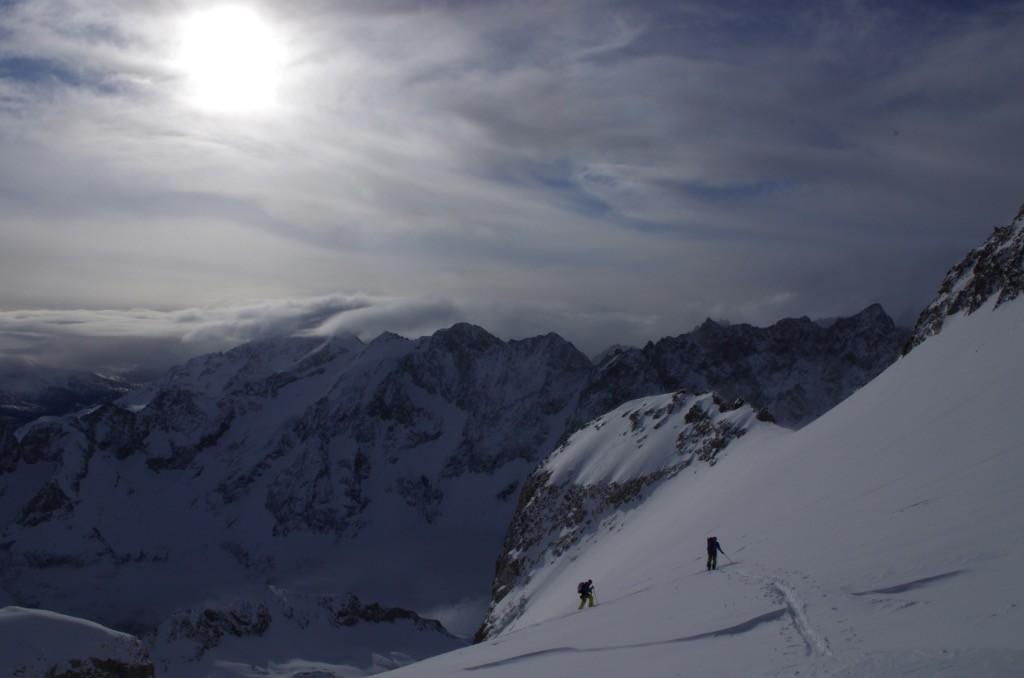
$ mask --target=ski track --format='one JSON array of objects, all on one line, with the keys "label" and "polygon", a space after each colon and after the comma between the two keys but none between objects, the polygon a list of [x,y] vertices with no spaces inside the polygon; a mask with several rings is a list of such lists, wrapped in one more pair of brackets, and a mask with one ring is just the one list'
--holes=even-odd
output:
[{"label": "ski track", "polygon": [[811,622],[806,613],[806,605],[796,586],[791,582],[781,577],[756,574],[747,570],[737,569],[734,573],[745,580],[759,585],[768,592],[768,597],[784,605],[788,615],[792,619],[793,626],[804,642],[807,656],[813,657],[830,658],[834,656],[827,638]]}]

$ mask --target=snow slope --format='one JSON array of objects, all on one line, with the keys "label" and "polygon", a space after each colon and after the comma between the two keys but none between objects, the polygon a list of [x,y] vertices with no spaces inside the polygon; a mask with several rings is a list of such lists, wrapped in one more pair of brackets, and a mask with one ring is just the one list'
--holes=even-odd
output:
[{"label": "snow slope", "polygon": [[0,608],[0,675],[9,676],[99,675],[152,676],[154,667],[149,661],[142,643],[133,636],[108,629],[96,623],[51,612],[14,607]]},{"label": "snow slope", "polygon": [[[552,555],[528,578],[526,603],[514,622],[482,644],[432,658],[387,675],[423,678],[464,675],[556,677],[687,676],[1019,676],[1024,665],[1024,492],[1024,389],[1024,301],[1018,299],[994,309],[995,299],[971,315],[951,315],[943,328],[846,401],[801,431],[745,436],[730,444],[713,467],[677,475],[661,483],[647,500],[605,521],[598,532],[557,557]],[[716,573],[704,570],[704,541],[717,534],[727,555]],[[599,606],[578,612],[575,584],[593,577]],[[607,446],[619,444],[611,428]]]}]

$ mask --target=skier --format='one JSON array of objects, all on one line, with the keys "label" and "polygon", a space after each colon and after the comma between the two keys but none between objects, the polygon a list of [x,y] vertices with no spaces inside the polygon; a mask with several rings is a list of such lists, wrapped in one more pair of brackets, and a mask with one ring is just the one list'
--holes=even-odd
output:
[{"label": "skier", "polygon": [[595,606],[595,599],[593,581],[588,579],[587,581],[579,583],[577,590],[580,596],[581,601],[578,609],[582,609],[589,600],[589,607]]},{"label": "skier", "polygon": [[707,570],[715,570],[717,566],[717,553],[720,552],[725,555],[715,535],[707,538]]}]

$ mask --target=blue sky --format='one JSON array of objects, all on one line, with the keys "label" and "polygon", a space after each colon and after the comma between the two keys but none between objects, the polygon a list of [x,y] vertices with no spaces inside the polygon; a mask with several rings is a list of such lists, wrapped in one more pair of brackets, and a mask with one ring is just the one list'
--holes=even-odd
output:
[{"label": "blue sky", "polygon": [[[413,336],[466,319],[508,339],[556,331],[588,352],[689,331],[706,317],[765,325],[787,316],[848,316],[877,301],[905,325],[927,304],[949,266],[1013,216],[1024,199],[1024,61],[1020,47],[1024,10],[1022,2],[658,2],[595,0],[461,2],[380,0],[234,3],[235,17],[210,29],[223,49],[185,60],[183,50],[215,2],[36,0],[0,3],[0,353],[64,365],[155,368],[197,352],[286,330],[353,331],[368,339],[384,329]],[[264,89],[257,104],[212,103],[248,76]],[[202,88],[224,54],[243,57],[250,69]],[[237,40],[251,18],[269,42],[248,56]],[[280,60],[255,64],[270,52]]]}]

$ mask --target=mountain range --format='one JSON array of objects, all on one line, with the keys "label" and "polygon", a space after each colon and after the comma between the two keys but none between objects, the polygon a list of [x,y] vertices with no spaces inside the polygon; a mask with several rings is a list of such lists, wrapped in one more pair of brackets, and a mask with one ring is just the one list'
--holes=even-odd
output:
[{"label": "mountain range", "polygon": [[[119,399],[75,415],[41,419],[3,437],[0,457],[0,562],[8,603],[85,617],[137,635],[149,633],[182,609],[220,610],[266,598],[269,586],[295,595],[352,596],[441,618],[458,634],[470,636],[487,607],[493,566],[523,483],[533,467],[604,404],[720,376],[731,394],[746,388],[763,403],[761,418],[770,419],[766,406],[788,403],[824,410],[894,359],[908,337],[876,306],[825,327],[802,318],[763,329],[707,323],[691,335],[639,349],[620,350],[596,365],[556,334],[507,343],[472,325],[460,324],[415,341],[387,333],[366,344],[353,337],[282,337],[196,358]],[[811,377],[803,387],[780,377],[796,364]],[[716,355],[711,335],[732,337]],[[796,420],[814,416],[791,406],[784,409]],[[623,365],[645,365],[629,378]]]},{"label": "mountain range", "polygon": [[[566,630],[556,625],[582,571],[615,585],[598,591],[649,603],[648,611],[665,618],[672,610],[653,603],[636,571],[661,584],[706,526],[727,525],[753,540],[750,549],[778,567],[807,550],[803,541],[779,535],[772,516],[788,517],[829,553],[807,555],[809,562],[834,564],[842,548],[827,526],[848,527],[866,541],[866,525],[845,516],[858,510],[857,489],[876,494],[885,453],[902,454],[899,478],[912,478],[931,445],[943,470],[953,457],[943,449],[972,418],[934,415],[939,389],[976,388],[976,379],[994,372],[984,363],[954,371],[949,355],[990,332],[1003,331],[991,359],[1013,362],[1015,298],[1012,254],[1021,228],[1021,217],[997,235],[1008,245],[980,247],[939,300],[983,278],[1001,280],[975,310],[947,305],[942,326],[920,321],[908,354],[885,370],[910,338],[876,307],[826,326],[801,318],[762,329],[707,322],[690,335],[611,353],[595,364],[555,335],[505,343],[473,325],[459,325],[413,341],[386,334],[365,345],[352,337],[293,337],[254,343],[192,360],[155,382],[85,414],[41,420],[4,435],[0,456],[0,581],[12,619],[25,620],[27,607],[88,618],[142,636],[160,675],[244,675],[242,665],[284,676],[318,667],[327,675],[362,675],[462,646],[433,616],[464,635],[477,627],[480,654],[455,652],[498,674],[523,665],[485,648],[516,645],[517,656],[557,657],[572,653],[543,643],[530,629]],[[763,586],[783,603],[758,622],[756,595],[715,616],[711,631],[682,640],[712,639],[735,620],[735,635],[788,620],[815,663],[826,659],[832,639],[810,625],[795,581],[744,569],[742,590]],[[1017,425],[982,417],[971,407],[979,426],[990,426],[995,449],[1003,449]],[[955,506],[943,475],[939,495],[904,507]],[[912,527],[941,541],[927,520],[922,523],[893,522],[889,539]],[[764,546],[745,519],[786,547]],[[811,494],[828,511],[799,513]],[[299,639],[320,639],[293,659]],[[859,434],[879,444],[867,450],[856,442]],[[871,577],[845,568],[860,583]],[[991,394],[1007,396],[997,379]]]},{"label": "mountain range", "polygon": [[13,430],[43,416],[60,416],[91,408],[116,399],[134,389],[137,385],[116,377],[103,376],[90,372],[36,364],[15,358],[0,359],[0,427]]},{"label": "mountain range", "polygon": [[[1024,600],[1018,579],[1024,556],[1024,457],[1021,453],[1024,364],[1024,300],[1021,295],[1024,211],[950,271],[934,303],[922,313],[910,350],[890,368],[821,417],[797,431],[778,428],[711,396],[649,395],[626,404],[577,431],[530,475],[512,521],[494,584],[493,602],[473,648],[441,655],[392,672],[395,677],[451,678],[469,673],[497,678],[520,676],[817,676],[893,678],[915,675],[999,678],[1018,675],[1024,662]],[[731,439],[726,446],[689,444],[702,422]],[[590,579],[596,588],[597,607],[577,610],[576,583]],[[715,535],[723,549],[712,571],[705,555],[705,542]]]}]

